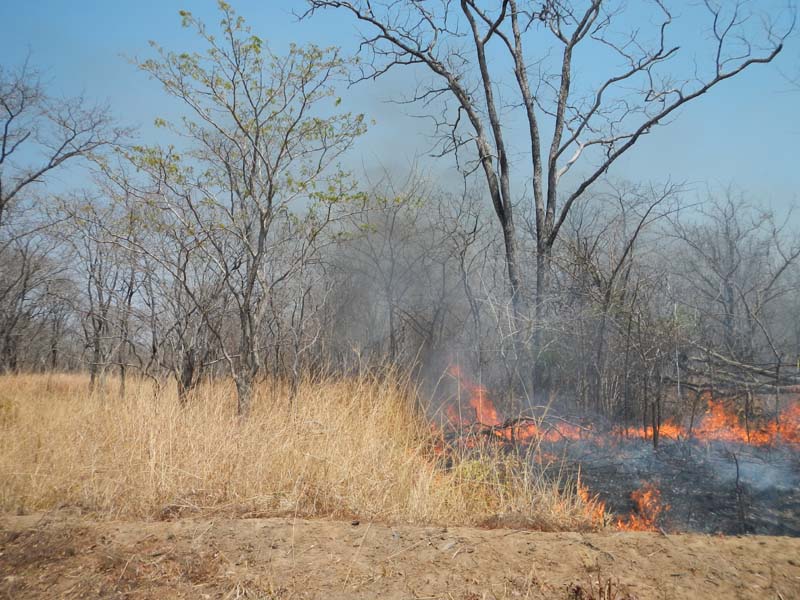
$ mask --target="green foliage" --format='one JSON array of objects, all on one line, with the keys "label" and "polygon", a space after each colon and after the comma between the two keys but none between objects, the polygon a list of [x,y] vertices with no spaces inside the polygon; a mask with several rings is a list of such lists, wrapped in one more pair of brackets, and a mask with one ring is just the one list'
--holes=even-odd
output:
[{"label": "green foliage", "polygon": [[366,131],[366,118],[361,114],[332,112],[343,102],[335,93],[335,82],[346,74],[351,65],[336,48],[291,45],[286,56],[276,55],[262,38],[252,33],[245,21],[227,2],[219,2],[221,35],[216,36],[188,10],[179,11],[183,26],[192,28],[205,43],[205,52],[171,52],[152,42],[158,56],[140,62],[139,67],[161,83],[166,93],[183,102],[189,112],[177,127],[160,118],[155,120],[156,128],[170,127],[190,142],[188,150],[180,154],[173,148],[135,148],[128,154],[137,168],[180,185],[190,184],[202,190],[204,206],[227,201],[231,194],[257,212],[275,213],[278,207],[302,199],[315,203],[328,204],[354,201],[359,198],[349,174],[335,167],[338,156]]}]

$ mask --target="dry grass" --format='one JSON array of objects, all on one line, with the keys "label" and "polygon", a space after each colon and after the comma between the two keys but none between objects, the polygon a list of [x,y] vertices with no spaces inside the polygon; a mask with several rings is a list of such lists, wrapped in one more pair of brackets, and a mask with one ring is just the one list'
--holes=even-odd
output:
[{"label": "dry grass", "polygon": [[222,382],[202,386],[187,407],[181,408],[173,391],[155,389],[150,382],[129,383],[127,398],[120,400],[112,381],[104,392],[90,394],[86,376],[56,374],[0,376],[0,510],[7,512],[46,510],[67,504],[109,518],[165,518],[187,513],[238,515],[296,515],[308,517],[358,518],[383,521],[475,525],[510,516],[541,529],[576,529],[593,527],[591,510],[574,490],[531,475],[527,459],[489,450],[452,459],[447,469],[434,449],[436,434],[414,410],[414,391],[397,379],[368,377],[304,382],[294,403],[290,403],[287,387],[265,383],[260,386],[251,417],[243,422],[235,418],[233,385]]}]

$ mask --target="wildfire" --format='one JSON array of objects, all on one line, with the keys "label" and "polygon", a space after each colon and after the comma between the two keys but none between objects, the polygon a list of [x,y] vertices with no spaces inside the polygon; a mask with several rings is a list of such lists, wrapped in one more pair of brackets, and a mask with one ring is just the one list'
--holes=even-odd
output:
[{"label": "wildfire", "polygon": [[777,424],[774,420],[753,430],[742,425],[738,416],[728,411],[722,403],[709,400],[708,409],[697,431],[697,437],[701,439],[715,440],[729,442],[739,442],[759,446],[773,445],[778,441],[789,443],[800,443],[800,405],[795,404],[780,415]]},{"label": "wildfire", "polygon": [[[800,402],[795,402],[775,420],[764,423],[742,423],[742,419],[720,400],[715,400],[706,392],[707,406],[706,412],[691,431],[685,425],[672,421],[664,421],[659,428],[660,437],[670,439],[687,439],[691,437],[701,441],[735,442],[759,446],[770,446],[780,442],[800,445]],[[533,419],[519,419],[512,422],[504,422],[489,395],[488,390],[465,375],[459,366],[455,365],[448,368],[448,373],[458,381],[459,389],[466,397],[466,404],[448,404],[443,410],[450,424],[463,426],[476,424],[489,428],[491,434],[503,440],[526,443],[536,440],[556,442],[566,439],[577,440],[590,431],[569,423],[544,425]],[[612,429],[612,439],[625,435],[645,439],[652,437],[652,429],[645,427],[624,430],[620,428]]]},{"label": "wildfire", "polygon": [[[459,447],[472,448],[493,443],[529,444],[537,442],[533,459],[536,463],[547,464],[558,462],[558,456],[549,451],[551,446],[539,446],[538,442],[556,443],[565,440],[576,440],[590,436],[592,444],[613,445],[621,443],[622,436],[646,439],[652,436],[652,429],[645,427],[611,430],[610,435],[602,436],[597,430],[572,424],[555,417],[545,420],[526,417],[504,420],[490,398],[487,388],[466,376],[458,366],[452,366],[447,373],[457,380],[459,389],[458,402],[446,405],[443,411],[450,424],[460,431],[456,442]],[[800,445],[800,398],[789,404],[776,419],[744,419],[732,408],[731,403],[716,399],[707,392],[702,396],[706,403],[706,410],[691,428],[680,422],[668,420],[660,424],[659,435],[665,439],[691,439],[708,442],[739,443],[764,447],[782,444]],[[635,508],[629,516],[616,518],[616,525],[621,531],[657,531],[658,521],[670,507],[662,502],[661,492],[655,483],[646,483],[630,495]],[[610,522],[605,503],[582,484],[579,472],[576,484],[576,493],[591,522],[601,527]],[[436,445],[437,454],[443,453],[448,446],[446,430],[442,429]],[[463,427],[469,427],[465,436]]]},{"label": "wildfire", "polygon": [[619,519],[617,522],[617,527],[622,530],[631,531],[657,531],[656,523],[660,515],[669,509],[669,505],[662,504],[661,499],[661,491],[652,483],[648,482],[631,494],[631,498],[635,506],[635,510],[625,519]]},{"label": "wildfire", "polygon": [[780,421],[776,426],[782,439],[791,443],[800,444],[800,402],[795,402],[789,409],[784,412]]}]

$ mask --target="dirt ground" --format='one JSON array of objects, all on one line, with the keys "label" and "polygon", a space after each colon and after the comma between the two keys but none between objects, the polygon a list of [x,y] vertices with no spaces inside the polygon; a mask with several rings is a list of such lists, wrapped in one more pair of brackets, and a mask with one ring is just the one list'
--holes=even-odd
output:
[{"label": "dirt ground", "polygon": [[516,598],[595,600],[714,598],[800,599],[800,539],[781,537],[731,537],[610,532],[597,534],[547,533],[509,529],[478,529],[406,526],[290,519],[187,519],[165,522],[98,522],[64,511],[42,515],[0,517],[0,598],[265,598],[273,599],[338,598],[474,600]]}]

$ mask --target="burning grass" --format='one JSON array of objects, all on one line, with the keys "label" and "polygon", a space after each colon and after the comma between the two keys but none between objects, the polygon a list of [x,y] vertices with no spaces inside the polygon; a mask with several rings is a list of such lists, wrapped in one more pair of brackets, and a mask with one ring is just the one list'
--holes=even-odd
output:
[{"label": "burning grass", "polygon": [[[696,426],[690,428],[673,420],[666,421],[660,425],[660,436],[673,439],[693,439],[703,442],[718,442],[743,444],[758,447],[769,447],[782,444],[800,447],[800,399],[796,398],[781,410],[777,418],[763,418],[752,421],[739,415],[721,399],[714,399],[709,392],[703,395],[706,403],[705,411]],[[646,439],[652,436],[652,430],[640,427],[627,430],[617,429],[616,434]]]},{"label": "burning grass", "polygon": [[204,514],[357,518],[385,521],[475,525],[498,515],[517,514],[533,526],[548,530],[597,528],[596,507],[573,485],[533,475],[530,458],[489,447],[449,454],[445,465],[436,450],[438,435],[415,410],[416,400],[412,386],[396,377],[305,380],[292,403],[288,386],[269,381],[260,385],[251,418],[243,422],[234,417],[234,392],[232,382],[201,385],[187,407],[180,407],[175,391],[155,388],[151,382],[129,383],[126,399],[119,398],[113,380],[101,391],[90,395],[84,375],[53,375],[0,376],[0,507],[4,511],[27,512],[71,505],[108,518],[166,518],[188,513]]},{"label": "burning grass", "polygon": [[625,519],[619,519],[617,523],[617,527],[622,530],[635,531],[656,531],[659,518],[662,513],[669,510],[669,506],[662,503],[661,498],[661,493],[657,486],[652,482],[647,482],[640,488],[631,493],[631,500],[635,503],[636,510]]},{"label": "burning grass", "polygon": [[[791,396],[768,408],[775,398],[759,398],[757,406],[744,413],[738,410],[735,397],[713,397],[709,391],[701,395],[707,409],[690,419],[676,418],[660,423],[658,439],[671,441],[666,451],[655,443],[652,427],[615,427],[608,423],[571,422],[545,409],[541,416],[522,416],[504,419],[496,408],[487,389],[454,365],[448,370],[452,391],[440,408],[441,440],[436,449],[443,455],[494,445],[518,453],[528,450],[530,463],[563,472],[565,464],[577,475],[574,490],[582,502],[583,513],[599,527],[613,523],[618,530],[657,531],[669,522],[732,531],[773,531],[798,535],[794,526],[797,502],[791,489],[796,477],[792,470],[800,445],[800,399]],[[663,500],[659,480],[665,474],[664,498],[679,506],[675,514]],[[732,500],[736,516],[731,520],[729,510]],[[587,477],[581,482],[582,467]],[[753,489],[757,497],[748,494]]]}]

